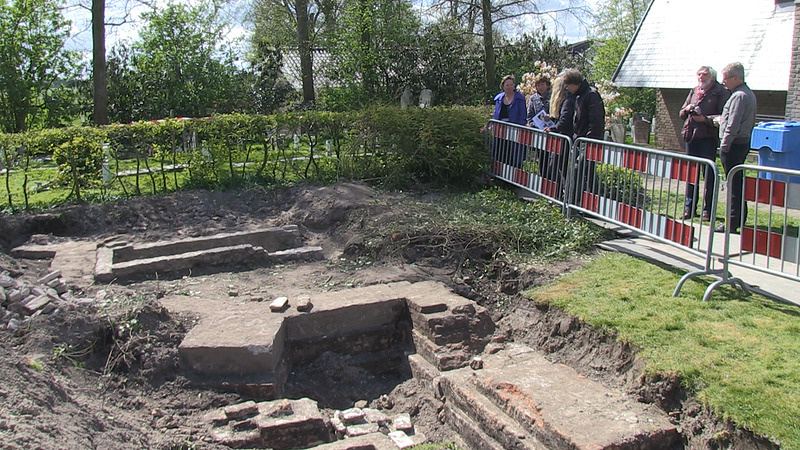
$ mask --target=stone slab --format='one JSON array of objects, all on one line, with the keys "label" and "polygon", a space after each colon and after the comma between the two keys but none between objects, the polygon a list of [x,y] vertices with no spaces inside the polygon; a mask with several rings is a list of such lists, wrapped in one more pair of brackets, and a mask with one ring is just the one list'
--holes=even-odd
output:
[{"label": "stone slab", "polygon": [[240,376],[254,374],[272,374],[281,361],[284,349],[284,330],[282,318],[270,318],[271,314],[265,305],[253,305],[249,314],[235,309],[202,319],[200,323],[187,333],[179,348],[179,353],[183,361],[194,371],[209,375],[233,375]]},{"label": "stone slab", "polygon": [[283,250],[299,246],[300,242],[297,225],[289,225],[282,227],[271,227],[258,230],[215,234],[215,235],[139,244],[117,248],[114,252],[114,264],[139,259],[146,259],[178,254],[201,251],[221,247],[231,247],[241,245],[249,245],[262,248],[268,252]]},{"label": "stone slab", "polygon": [[[513,446],[507,446],[488,434],[487,431],[494,431],[505,433],[512,431],[510,427],[504,424],[493,424],[498,428],[492,429],[487,429],[485,425],[479,424],[458,408],[449,403],[445,403],[444,414],[447,425],[458,434],[464,445],[458,448],[474,448],[484,450],[504,450],[508,448],[512,448],[520,450],[538,450],[544,448],[541,444],[536,445],[538,441],[534,439],[530,441],[531,446],[526,446],[529,442],[524,440],[520,440]],[[509,418],[509,422],[513,422]]]},{"label": "stone slab", "polygon": [[11,249],[10,255],[17,258],[34,259],[52,259],[55,255],[57,251],[57,246],[53,245],[25,244]]},{"label": "stone slab", "polygon": [[592,449],[669,448],[680,439],[675,426],[670,423],[665,413],[654,406],[642,404],[618,390],[607,388],[580,375],[569,366],[549,362],[539,353],[522,345],[513,345],[493,355],[484,355],[484,369],[475,371],[469,368],[459,369],[442,375],[441,380],[453,386],[462,386],[469,383],[549,448]]},{"label": "stone slab", "polygon": [[359,329],[373,329],[396,322],[405,309],[404,299],[405,289],[412,284],[405,281],[332,292],[317,294],[310,297],[315,307],[309,312],[302,313],[292,310],[286,311],[287,327],[287,338],[293,341],[299,341],[349,333]]},{"label": "stone slab", "polygon": [[[125,278],[145,273],[169,273],[201,266],[210,266],[227,264],[244,263],[258,258],[267,259],[267,253],[259,247],[255,247],[249,244],[240,244],[240,245],[221,247],[148,258],[112,264],[110,277],[115,278]],[[95,278],[99,281],[110,281],[96,273]]]},{"label": "stone slab", "polygon": [[314,447],[315,450],[397,450],[398,448],[390,438],[382,433],[378,432],[366,435],[358,436],[332,442]]},{"label": "stone slab", "polygon": [[66,283],[86,286],[94,284],[94,271],[96,259],[97,243],[90,241],[71,241],[57,244],[57,251],[50,264],[51,269],[60,271],[62,280]]}]

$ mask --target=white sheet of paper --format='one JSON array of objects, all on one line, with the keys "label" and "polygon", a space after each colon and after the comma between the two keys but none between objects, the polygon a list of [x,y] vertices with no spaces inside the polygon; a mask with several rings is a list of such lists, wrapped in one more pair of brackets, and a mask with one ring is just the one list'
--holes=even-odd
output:
[{"label": "white sheet of paper", "polygon": [[551,120],[550,120],[545,111],[541,109],[541,111],[532,117],[533,123],[536,128],[541,129],[554,126],[556,124]]}]

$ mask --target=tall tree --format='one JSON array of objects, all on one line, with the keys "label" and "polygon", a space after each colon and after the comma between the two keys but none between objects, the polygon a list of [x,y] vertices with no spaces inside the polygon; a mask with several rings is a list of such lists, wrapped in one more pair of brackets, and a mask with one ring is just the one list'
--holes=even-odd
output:
[{"label": "tall tree", "polygon": [[130,47],[124,46],[114,50],[109,60],[109,90],[115,118],[137,120],[158,119],[171,116],[204,116],[214,113],[252,110],[252,101],[249,82],[237,66],[235,55],[224,38],[226,25],[217,18],[219,10],[214,4],[200,3],[190,6],[183,4],[169,3],[164,6],[143,14],[144,25],[137,39]]},{"label": "tall tree", "polygon": [[308,0],[295,0],[295,9],[297,16],[297,33],[298,51],[300,59],[303,100],[306,104],[312,103],[315,99],[313,72],[313,63],[311,51],[309,9],[309,4]]},{"label": "tall tree", "polygon": [[536,71],[535,62],[540,61],[545,62],[551,66],[561,69],[573,67],[586,71],[586,60],[580,55],[574,55],[570,53],[568,44],[549,34],[545,28],[540,28],[529,34],[524,34],[518,37],[512,42],[505,39],[498,40],[496,48],[498,71],[502,74],[522,74]]},{"label": "tall tree", "polygon": [[428,24],[423,31],[419,47],[425,50],[420,52],[419,65],[421,85],[432,90],[435,94],[437,104],[480,104],[484,100],[482,94],[484,89],[483,48],[480,40],[470,34],[465,34],[458,24],[448,20],[444,20]]},{"label": "tall tree", "polygon": [[406,86],[418,84],[419,41],[420,21],[411,9],[410,4],[403,0],[357,0],[349,4],[341,18],[339,32],[332,48],[332,53],[337,63],[331,74],[343,83],[361,91],[360,101],[395,100]]},{"label": "tall tree", "polygon": [[581,21],[592,12],[583,0],[566,0],[554,3],[537,1],[521,0],[440,0],[430,7],[441,14],[446,13],[452,19],[456,20],[464,26],[466,31],[481,36],[484,49],[485,87],[487,93],[496,90],[499,79],[496,73],[495,49],[498,38],[498,33],[502,34],[503,29],[509,29],[525,21],[542,22],[545,18],[555,20],[558,24],[558,19],[564,15],[568,15]]},{"label": "tall tree", "polygon": [[[91,115],[93,123],[100,125],[108,124],[108,92],[106,42],[106,33],[107,27],[113,27],[122,25],[128,22],[133,2],[126,0],[124,5],[113,0],[65,0],[71,5],[67,8],[79,8],[87,11],[89,18],[89,28],[92,40],[92,60],[91,64],[92,98],[93,102]],[[110,17],[106,16],[109,10],[113,11]],[[147,3],[148,0],[138,0],[137,2]]]},{"label": "tall tree", "polygon": [[70,30],[70,23],[61,15],[61,3],[57,0],[16,0],[12,2],[4,1],[0,7],[0,123],[6,132],[25,131],[45,107],[44,99],[57,81],[72,71],[76,63],[75,55],[63,49]]},{"label": "tall tree", "polygon": [[603,0],[598,4],[596,13],[597,19],[596,30],[594,34],[599,38],[618,37],[629,41],[633,36],[651,1],[652,0]]},{"label": "tall tree", "polygon": [[[598,5],[597,22],[593,35],[597,43],[592,66],[593,78],[600,81],[610,82],[639,24],[647,10],[650,0],[603,0]],[[619,88],[620,95],[614,102],[616,106],[646,113],[652,116],[655,111],[655,90],[651,89],[629,88]]]},{"label": "tall tree", "polygon": [[337,23],[344,0],[256,0],[253,5],[252,21],[253,29],[251,40],[252,47],[255,51],[251,53],[251,63],[258,65],[263,64],[259,59],[277,51],[284,56],[287,50],[297,50],[300,60],[302,89],[304,102],[311,102],[315,100],[313,62],[313,48],[324,44],[330,38],[336,35]]},{"label": "tall tree", "polygon": [[93,111],[93,122],[97,125],[105,125],[109,123],[108,114],[107,76],[106,57],[105,34],[105,16],[106,0],[92,0],[91,10],[92,20],[92,29],[93,51],[92,65],[93,97],[94,102]]}]

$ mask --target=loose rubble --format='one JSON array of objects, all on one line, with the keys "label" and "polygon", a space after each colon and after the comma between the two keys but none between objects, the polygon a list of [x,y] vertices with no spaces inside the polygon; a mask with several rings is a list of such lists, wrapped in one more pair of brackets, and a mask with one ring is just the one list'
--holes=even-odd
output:
[{"label": "loose rubble", "polygon": [[345,410],[335,410],[331,416],[326,416],[318,407],[317,402],[308,398],[303,398],[296,400],[281,399],[261,402],[248,401],[214,410],[205,417],[211,440],[217,443],[237,448],[270,448],[277,449],[304,448],[315,445],[371,435],[378,433],[389,437],[398,448],[405,448],[427,442],[425,435],[415,432],[409,413],[401,413],[391,417],[378,409],[353,407]]},{"label": "loose rubble", "polygon": [[34,283],[13,277],[7,270],[0,273],[0,322],[3,326],[12,331],[17,331],[24,328],[30,319],[39,315],[45,315],[58,316],[64,309],[86,304],[94,303],[94,299],[88,298],[78,298],[74,296],[68,286],[63,282],[60,271],[55,270],[40,278]]}]

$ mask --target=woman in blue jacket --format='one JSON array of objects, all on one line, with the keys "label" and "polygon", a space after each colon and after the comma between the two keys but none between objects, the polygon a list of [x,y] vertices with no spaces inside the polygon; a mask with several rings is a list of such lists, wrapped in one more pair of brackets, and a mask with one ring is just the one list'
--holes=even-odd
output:
[{"label": "woman in blue jacket", "polygon": [[495,107],[493,119],[498,120],[505,121],[521,125],[526,125],[527,116],[526,103],[524,95],[516,90],[514,75],[506,75],[502,80],[500,86],[503,91],[494,97]]},{"label": "woman in blue jacket", "polygon": [[[494,97],[495,105],[493,119],[525,126],[527,118],[526,101],[524,95],[516,90],[514,75],[506,75],[502,80],[500,86],[503,92],[499,93]],[[520,167],[526,156],[526,151],[525,147],[519,144],[495,137],[492,155],[492,160],[499,160],[505,163]]]}]

